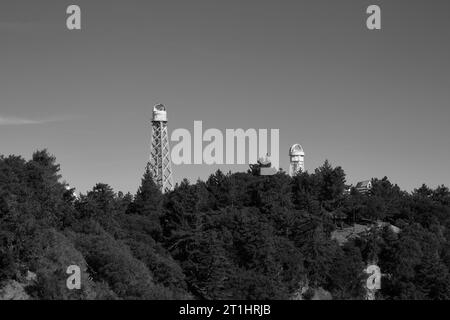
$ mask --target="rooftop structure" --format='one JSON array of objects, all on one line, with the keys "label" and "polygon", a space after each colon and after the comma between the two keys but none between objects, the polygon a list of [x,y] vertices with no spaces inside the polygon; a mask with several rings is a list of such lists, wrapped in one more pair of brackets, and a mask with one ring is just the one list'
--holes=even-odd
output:
[{"label": "rooftop structure", "polygon": [[368,193],[372,188],[372,184],[371,180],[366,180],[364,181],[358,182],[355,187],[356,190],[361,193]]}]

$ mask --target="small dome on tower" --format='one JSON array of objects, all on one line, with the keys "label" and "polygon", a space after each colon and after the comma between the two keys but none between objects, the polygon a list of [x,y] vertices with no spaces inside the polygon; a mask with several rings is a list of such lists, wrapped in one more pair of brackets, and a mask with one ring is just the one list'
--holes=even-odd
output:
[{"label": "small dome on tower", "polygon": [[303,149],[301,145],[299,144],[295,144],[290,148],[289,153],[289,155],[292,156],[304,156],[305,154]]},{"label": "small dome on tower", "polygon": [[152,121],[167,121],[167,114],[166,107],[162,104],[158,104],[153,107],[153,117]]},{"label": "small dome on tower", "polygon": [[154,106],[154,111],[166,111],[166,107],[162,104],[158,104]]}]

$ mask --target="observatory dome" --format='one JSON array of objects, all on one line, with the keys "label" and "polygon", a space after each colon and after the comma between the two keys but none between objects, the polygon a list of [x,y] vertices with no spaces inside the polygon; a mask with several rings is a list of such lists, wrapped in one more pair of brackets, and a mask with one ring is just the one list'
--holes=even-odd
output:
[{"label": "observatory dome", "polygon": [[301,145],[299,144],[295,144],[290,148],[289,153],[289,154],[292,158],[292,156],[304,156],[305,154],[303,149]]},{"label": "observatory dome", "polygon": [[167,121],[167,114],[166,107],[162,104],[158,104],[153,107],[153,117],[152,121]]}]

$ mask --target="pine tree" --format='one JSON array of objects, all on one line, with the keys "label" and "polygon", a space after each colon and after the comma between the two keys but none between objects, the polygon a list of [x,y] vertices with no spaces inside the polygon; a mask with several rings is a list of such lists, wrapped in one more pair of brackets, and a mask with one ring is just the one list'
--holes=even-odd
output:
[{"label": "pine tree", "polygon": [[152,174],[148,166],[141,181],[141,185],[139,188],[135,197],[134,208],[137,214],[149,216],[158,217],[162,215],[163,196],[160,190],[154,181]]}]

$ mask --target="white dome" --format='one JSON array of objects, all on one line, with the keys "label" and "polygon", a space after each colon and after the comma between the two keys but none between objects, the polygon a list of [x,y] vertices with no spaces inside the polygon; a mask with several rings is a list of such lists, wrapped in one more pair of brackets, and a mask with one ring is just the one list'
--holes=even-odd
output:
[{"label": "white dome", "polygon": [[167,114],[166,107],[162,104],[158,104],[153,107],[153,121],[167,121]]},{"label": "white dome", "polygon": [[289,155],[292,156],[304,156],[305,154],[303,149],[301,145],[299,144],[295,144],[290,148],[289,153]]},{"label": "white dome", "polygon": [[166,107],[162,104],[158,104],[153,107],[153,111],[166,111]]}]

